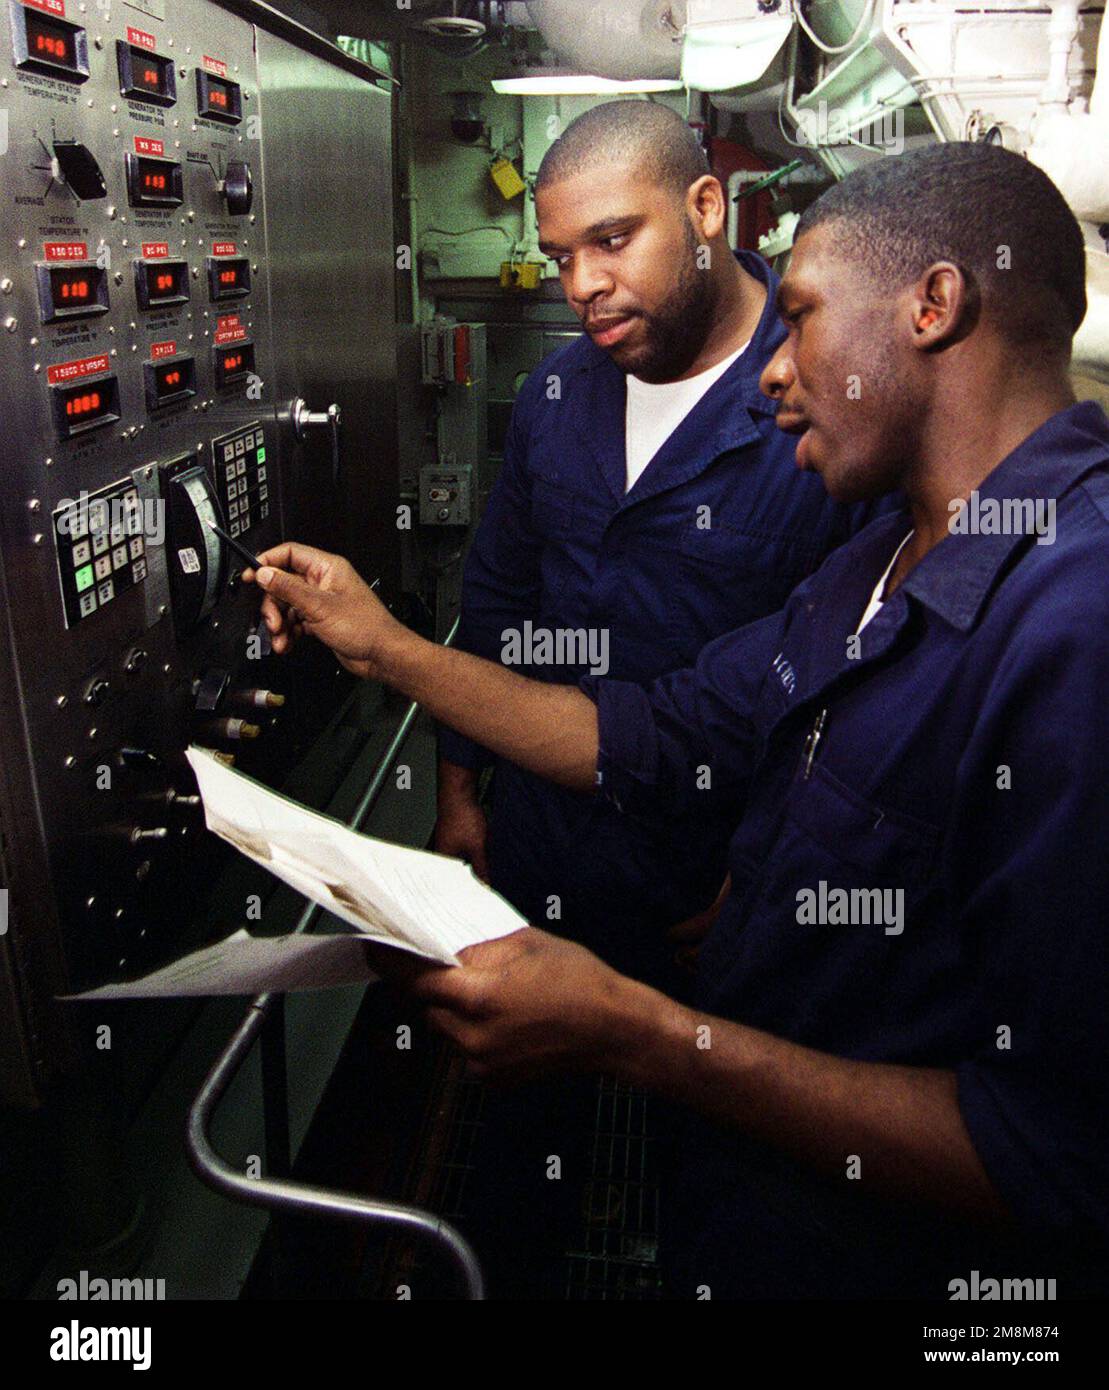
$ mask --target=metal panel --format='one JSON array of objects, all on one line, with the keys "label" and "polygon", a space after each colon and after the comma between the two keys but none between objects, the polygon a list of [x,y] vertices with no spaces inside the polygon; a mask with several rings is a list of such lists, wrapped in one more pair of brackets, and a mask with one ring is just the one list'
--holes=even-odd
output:
[{"label": "metal panel", "polygon": [[[0,210],[0,414],[5,426],[0,492],[0,885],[11,888],[10,930],[0,940],[0,1096],[21,1102],[74,1065],[65,1043],[53,994],[146,969],[233,924],[242,909],[200,906],[224,852],[204,831],[182,750],[193,739],[236,751],[244,770],[278,785],[307,752],[348,689],[321,648],[282,662],[247,641],[257,623],[257,595],[233,584],[235,566],[183,506],[192,541],[157,532],[175,509],[160,509],[179,470],[224,509],[224,522],[256,551],[291,533],[349,552],[366,569],[392,574],[397,550],[389,95],[374,87],[370,71],[314,38],[309,55],[247,21],[267,9],[180,0],[146,8],[58,5],[89,73],[18,66],[30,16],[41,31],[43,9],[14,2],[0,7],[0,62],[8,136]],[[74,578],[82,559],[53,521],[63,502],[119,485],[149,507],[141,579],[132,570],[93,606]],[[120,1019],[135,1045],[115,1047],[119,1084],[158,1063],[160,1040],[177,1029],[170,1006],[133,1006]],[[317,409],[337,400],[344,411],[342,476],[334,482],[327,439],[295,443],[282,423],[295,396]],[[249,745],[232,741],[223,718],[244,715],[247,692],[258,686],[285,692],[284,725]],[[147,266],[184,262],[189,300],[146,307],[140,291]],[[120,91],[150,51],[174,68],[175,101]],[[217,346],[252,341],[255,359],[225,384],[217,371]],[[252,209],[227,197],[231,161],[249,162],[255,187]],[[181,204],[136,206],[128,166],[158,195],[179,179]],[[77,287],[56,281],[62,316],[43,311],[53,267],[83,266]],[[53,389],[61,368],[88,388],[69,409]],[[119,419],[59,438],[110,399]],[[182,369],[163,403],[150,397],[161,367]],[[200,103],[221,80],[236,84],[209,112]],[[40,43],[47,56],[69,53],[51,30]],[[90,154],[103,176],[103,196],[87,166]],[[148,158],[174,161],[180,169],[135,164]],[[348,766],[356,750],[317,765]],[[192,565],[204,571],[190,594]]]},{"label": "metal panel", "polygon": [[281,403],[301,395],[316,412],[335,402],[342,410],[339,489],[330,489],[331,444],[324,429],[308,438],[288,479],[287,524],[290,535],[342,550],[368,578],[384,574],[387,590],[397,577],[395,512],[397,487],[395,398],[396,354],[393,327],[394,272],[391,151],[391,95],[263,30],[258,32],[258,51],[271,292],[274,302],[276,390]]}]

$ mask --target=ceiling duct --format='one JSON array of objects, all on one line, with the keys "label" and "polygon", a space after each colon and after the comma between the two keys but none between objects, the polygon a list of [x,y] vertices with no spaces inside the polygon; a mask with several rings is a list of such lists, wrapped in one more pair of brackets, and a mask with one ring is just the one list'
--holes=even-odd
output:
[{"label": "ceiling duct", "polygon": [[685,0],[585,0],[527,0],[527,11],[548,46],[567,70],[623,81],[639,79],[678,79],[680,75],[681,37],[686,11]]}]

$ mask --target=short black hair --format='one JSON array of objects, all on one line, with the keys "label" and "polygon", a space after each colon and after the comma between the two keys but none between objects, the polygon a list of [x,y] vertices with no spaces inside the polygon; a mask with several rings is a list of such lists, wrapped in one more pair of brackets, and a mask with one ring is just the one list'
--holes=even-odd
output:
[{"label": "short black hair", "polygon": [[1001,332],[1015,344],[1032,342],[1066,351],[1086,312],[1084,238],[1074,215],[1048,174],[1024,158],[993,144],[956,142],[928,146],[895,156],[883,156],[846,176],[805,210],[796,229],[797,238],[820,225],[835,222],[833,234],[840,247],[889,286],[910,284],[931,264],[944,259],[957,264],[978,286],[984,309]]},{"label": "short black hair", "polygon": [[660,103],[623,99],[597,105],[575,118],[547,151],[538,170],[536,190],[564,180],[600,163],[621,163],[682,197],[691,184],[712,171],[696,134],[676,111]]}]

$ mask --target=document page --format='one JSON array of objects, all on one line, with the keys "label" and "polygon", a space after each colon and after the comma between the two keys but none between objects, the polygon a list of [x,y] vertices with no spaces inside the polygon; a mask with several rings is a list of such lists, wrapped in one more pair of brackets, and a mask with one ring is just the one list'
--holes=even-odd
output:
[{"label": "document page", "polygon": [[203,799],[207,827],[275,876],[355,929],[351,934],[291,934],[279,937],[253,936],[245,929],[137,980],[105,986],[76,998],[112,998],[249,993],[270,990],[317,988],[374,978],[363,947],[366,941],[381,942],[447,965],[458,965],[457,953],[470,945],[504,936],[527,925],[527,920],[460,861],[368,837],[267,788],[221,762],[208,751],[194,746],[186,750]]}]

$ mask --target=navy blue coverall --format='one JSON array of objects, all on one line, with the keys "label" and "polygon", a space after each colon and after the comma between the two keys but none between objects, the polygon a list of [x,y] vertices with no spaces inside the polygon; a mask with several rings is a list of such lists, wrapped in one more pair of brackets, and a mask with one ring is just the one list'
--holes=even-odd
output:
[{"label": "navy blue coverall", "polygon": [[[532,628],[608,630],[610,677],[642,683],[689,664],[711,639],[779,609],[795,586],[875,513],[832,504],[817,476],[796,471],[793,439],[775,427],[776,404],[759,391],[759,375],[785,335],[774,305],[778,278],[758,255],[741,251],[737,258],[768,290],[766,305],[749,347],[699,402],[655,455],[630,492],[625,493],[625,375],[586,335],[555,352],[530,376],[520,391],[507,437],[503,468],[476,534],[465,569],[458,647],[500,661],[507,633]],[[621,970],[661,979],[671,952],[662,930],[712,902],[724,878],[727,840],[735,824],[697,807],[685,822],[660,825],[653,816],[618,815],[604,801],[563,790],[500,759],[497,763],[489,850],[492,884],[534,923],[584,942]],[[492,760],[486,750],[443,728],[439,753],[456,764],[477,769]],[[538,680],[575,684],[585,666],[519,665],[514,668]],[[551,896],[558,898],[558,918],[548,912]]]},{"label": "navy blue coverall", "polygon": [[[624,810],[664,807],[679,815],[711,795],[738,825],[729,849],[733,890],[698,959],[699,1004],[712,1013],[843,1058],[954,1070],[961,1114],[981,1162],[1020,1226],[1016,1239],[988,1236],[912,1204],[897,1206],[870,1191],[864,1150],[860,1179],[822,1178],[718,1127],[696,1122],[686,1140],[672,1221],[676,1293],[692,1297],[700,1284],[722,1297],[948,1296],[949,1281],[970,1276],[1059,1278],[1058,1296],[1105,1288],[1109,1211],[1109,423],[1099,406],[1085,401],[1055,414],[982,483],[979,499],[1054,508],[1054,538],[987,532],[949,535],[919,563],[864,630],[857,654],[846,643],[909,522],[904,514],[878,518],[797,589],[781,612],[709,644],[694,665],[651,686],[588,677],[582,685],[599,706],[601,791]],[[903,891],[901,930],[857,916],[857,925],[813,922],[798,894],[838,889]],[[711,792],[696,786],[696,767],[715,769]]]}]

